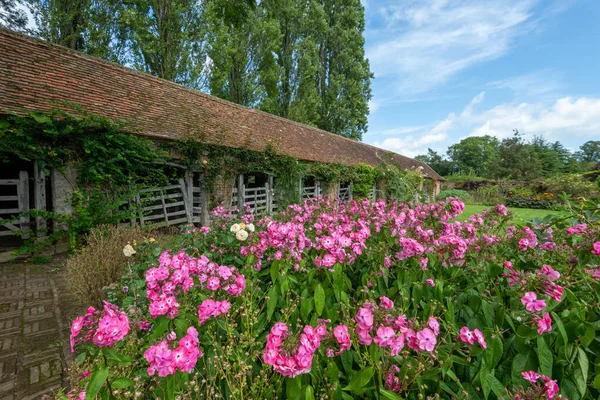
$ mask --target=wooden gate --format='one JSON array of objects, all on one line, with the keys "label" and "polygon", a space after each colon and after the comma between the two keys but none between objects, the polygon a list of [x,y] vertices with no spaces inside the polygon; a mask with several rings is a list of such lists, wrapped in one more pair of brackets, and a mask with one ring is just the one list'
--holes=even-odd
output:
[{"label": "wooden gate", "polygon": [[[0,192],[5,194],[0,196],[0,219],[5,220],[10,220],[18,215],[29,211],[29,188],[28,175],[27,171],[21,171],[18,179],[0,179],[0,185],[2,188]],[[19,221],[0,223],[0,236],[15,235],[15,232],[21,232],[21,237],[26,239],[29,235],[29,217],[21,216]]]}]

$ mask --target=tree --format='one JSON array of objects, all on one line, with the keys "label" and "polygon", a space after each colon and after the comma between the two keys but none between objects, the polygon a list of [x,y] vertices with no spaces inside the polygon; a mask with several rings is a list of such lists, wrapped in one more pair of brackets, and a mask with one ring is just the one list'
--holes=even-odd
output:
[{"label": "tree", "polygon": [[29,33],[28,24],[28,17],[25,10],[26,6],[22,0],[0,0],[0,25],[12,30],[27,33]]},{"label": "tree", "polygon": [[83,33],[85,23],[91,4],[91,0],[31,0],[38,29],[39,36],[51,42],[65,46],[75,50],[83,51],[84,46]]},{"label": "tree", "polygon": [[427,164],[435,171],[439,174],[443,176],[449,175],[452,171],[452,167],[451,162],[440,155],[435,151],[428,147],[428,151],[427,155],[419,155],[414,158],[415,160],[423,162]]},{"label": "tree", "polygon": [[533,145],[525,142],[521,134],[516,130],[513,136],[502,140],[498,147],[498,156],[490,163],[489,174],[495,178],[527,180],[538,178],[544,176],[543,163],[540,159]]},{"label": "tree", "polygon": [[471,171],[480,176],[484,177],[488,177],[490,164],[492,163],[497,155],[499,143],[497,138],[487,135],[479,137],[469,137],[461,140],[460,142],[449,147],[447,152],[448,156],[456,171]]},{"label": "tree", "polygon": [[577,155],[581,162],[588,163],[596,163],[600,162],[600,141],[588,141],[580,146],[580,150]]},{"label": "tree", "polygon": [[129,37],[134,66],[138,69],[162,78],[192,87],[201,87],[205,85],[202,79],[206,61],[205,47],[203,40],[202,9],[198,0],[131,0],[125,4],[125,23],[129,32]]},{"label": "tree", "polygon": [[326,17],[322,5],[316,1],[294,0],[277,0],[265,2],[268,17],[277,22],[279,33],[279,40],[276,60],[278,67],[279,81],[275,99],[270,99],[270,111],[280,116],[311,125],[316,126],[319,120],[319,109],[320,99],[317,87],[317,80],[319,65],[319,50],[318,43],[328,29]]},{"label": "tree", "polygon": [[365,56],[363,31],[365,27],[364,10],[360,0],[321,0],[326,17],[328,29],[319,41],[319,55],[318,88],[320,96],[319,119],[317,126],[322,129],[356,140],[361,140],[363,133],[367,131],[368,102],[371,98],[370,80],[373,76],[370,71],[369,63]]},{"label": "tree", "polygon": [[208,84],[211,94],[242,105],[260,108],[266,111],[272,111],[274,103],[278,90],[278,73],[274,55],[279,41],[279,32],[276,22],[268,18],[263,3],[257,5],[254,0],[211,0],[206,6],[204,18],[206,24],[208,55],[211,61]]}]

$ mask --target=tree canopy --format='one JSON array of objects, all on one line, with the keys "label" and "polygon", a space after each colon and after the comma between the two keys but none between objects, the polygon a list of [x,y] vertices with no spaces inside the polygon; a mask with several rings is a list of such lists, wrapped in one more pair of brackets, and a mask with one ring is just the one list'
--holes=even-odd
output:
[{"label": "tree canopy", "polygon": [[[38,29],[35,34],[49,41],[146,72],[200,90],[241,105],[256,108],[360,141],[367,128],[368,102],[371,97],[370,81],[373,77],[364,50],[364,8],[359,0],[205,0],[27,0],[33,10]],[[24,28],[28,20],[18,6],[19,0],[0,0],[0,23],[12,29]]]},{"label": "tree canopy", "polygon": [[573,152],[566,148],[558,141],[550,142],[540,135],[528,141],[516,130],[512,136],[500,140],[492,136],[468,137],[449,147],[446,154],[441,154],[431,149],[424,155],[420,155],[414,158],[426,163],[441,175],[446,176],[454,174],[473,175],[485,178],[526,180],[547,177],[565,173],[583,172],[593,169],[594,165],[600,161],[600,141],[589,141],[580,146],[579,151]]}]

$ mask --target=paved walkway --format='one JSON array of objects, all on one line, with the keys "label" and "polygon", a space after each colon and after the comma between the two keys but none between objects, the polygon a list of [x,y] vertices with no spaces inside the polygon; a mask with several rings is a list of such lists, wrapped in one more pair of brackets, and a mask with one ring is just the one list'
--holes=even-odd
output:
[{"label": "paved walkway", "polygon": [[0,400],[19,400],[36,399],[56,391],[63,385],[67,363],[70,353],[68,344],[70,320],[82,310],[82,306],[69,293],[60,265],[52,264],[41,265],[12,263],[0,265]]}]

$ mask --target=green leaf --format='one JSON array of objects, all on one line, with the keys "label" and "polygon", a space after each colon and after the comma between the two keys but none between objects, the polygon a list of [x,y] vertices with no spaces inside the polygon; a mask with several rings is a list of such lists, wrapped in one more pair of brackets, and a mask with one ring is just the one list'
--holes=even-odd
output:
[{"label": "green leaf", "polygon": [[267,301],[267,316],[270,318],[273,314],[275,310],[278,300],[278,292],[276,287],[274,286],[269,290],[268,294],[269,298]]},{"label": "green leaf", "polygon": [[77,356],[76,361],[78,364],[82,364],[86,358],[87,354],[85,351]]},{"label": "green leaf", "polygon": [[529,363],[530,352],[529,351],[525,353],[521,353],[517,354],[513,360],[512,365],[512,382],[519,382],[522,378],[521,373],[527,370],[526,368]]},{"label": "green leaf", "polygon": [[485,353],[486,366],[490,369],[493,369],[497,365],[501,358],[503,353],[503,343],[500,337],[496,333],[490,338],[488,340],[488,347]]},{"label": "green leaf", "polygon": [[280,273],[279,267],[277,262],[273,262],[270,269],[270,273],[271,279],[273,283],[277,282],[277,278],[279,277]]},{"label": "green leaf", "polygon": [[439,382],[439,384],[440,388],[449,394],[453,396],[455,397],[453,398],[458,398],[458,395],[444,382]]},{"label": "green leaf", "polygon": [[560,318],[555,312],[551,312],[551,314],[553,318],[553,320],[556,324],[561,335],[563,340],[563,344],[567,345],[568,341],[568,336],[564,326],[561,319]]},{"label": "green leaf", "polygon": [[538,357],[541,373],[546,376],[552,378],[553,358],[552,352],[549,347],[546,343],[543,336],[538,336],[537,341],[538,353]]},{"label": "green leaf", "polygon": [[5,129],[9,128],[11,124],[10,123],[9,121],[5,120],[1,119],[3,120],[0,120],[0,129]]},{"label": "green leaf", "polygon": [[481,306],[485,319],[487,327],[490,328],[493,326],[494,319],[495,315],[492,307],[488,302],[484,301],[482,301]]},{"label": "green leaf", "polygon": [[584,396],[587,388],[587,384],[589,368],[589,361],[584,349],[578,346],[578,359],[580,367],[583,380],[583,384],[581,386],[579,382],[576,382],[579,390],[580,390],[582,396]]},{"label": "green leaf", "polygon": [[374,371],[373,367],[367,367],[362,369],[355,375],[347,386],[342,390],[351,391],[355,391],[364,387],[370,381],[373,376],[375,371]]},{"label": "green leaf", "polygon": [[300,398],[302,394],[301,387],[301,379],[300,377],[297,377],[293,378],[287,378],[285,379],[286,389],[286,397],[289,399],[298,399]]},{"label": "green leaf", "polygon": [[491,389],[498,398],[502,398],[503,395],[505,395],[504,386],[494,375],[495,374],[491,373],[487,375],[486,380],[487,386],[491,388]]},{"label": "green leaf", "polygon": [[591,343],[592,343],[596,336],[595,331],[591,326],[588,326],[582,339],[581,340],[581,345],[585,348],[583,349],[587,349]]},{"label": "green leaf", "polygon": [[599,374],[597,375],[596,375],[593,381],[593,387],[596,389],[600,389],[600,374]]},{"label": "green leaf", "polygon": [[90,377],[90,381],[88,384],[86,391],[86,400],[94,400],[97,396],[100,390],[106,381],[107,377],[108,377],[109,371],[107,367],[101,367],[93,372]]},{"label": "green leaf", "polygon": [[325,294],[324,290],[321,285],[322,284],[317,284],[314,294],[315,308],[316,310],[318,315],[321,316],[323,310],[325,305]]},{"label": "green leaf", "polygon": [[37,122],[41,124],[44,123],[44,124],[47,123],[51,122],[51,118],[48,116],[38,112],[34,112],[30,113],[31,117],[35,119],[36,121]]},{"label": "green leaf", "polygon": [[111,383],[111,387],[119,389],[124,388],[131,386],[132,386],[136,383],[131,379],[122,377],[116,379]]},{"label": "green leaf", "polygon": [[315,399],[314,395],[314,391],[313,387],[309,385],[309,386],[306,387],[305,392],[305,400],[313,400]]},{"label": "green leaf", "polygon": [[379,392],[382,396],[382,398],[390,400],[402,400],[402,398],[394,392],[384,389],[380,389],[380,392]]}]

